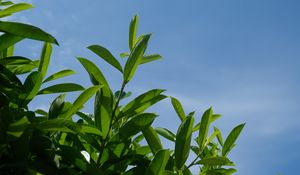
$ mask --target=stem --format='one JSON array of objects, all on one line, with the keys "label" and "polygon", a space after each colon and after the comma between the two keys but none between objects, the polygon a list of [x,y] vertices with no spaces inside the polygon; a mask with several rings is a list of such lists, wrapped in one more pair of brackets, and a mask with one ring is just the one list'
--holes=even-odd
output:
[{"label": "stem", "polygon": [[196,164],[194,164],[198,159],[199,157],[202,153],[204,149],[203,149],[197,154],[196,158],[185,168],[189,168],[194,165]]}]

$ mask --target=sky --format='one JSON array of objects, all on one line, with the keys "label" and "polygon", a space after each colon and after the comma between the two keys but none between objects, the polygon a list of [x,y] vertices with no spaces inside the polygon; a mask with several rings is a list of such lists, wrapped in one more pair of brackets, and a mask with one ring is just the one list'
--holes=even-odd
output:
[{"label": "sky", "polygon": [[[10,19],[36,25],[55,36],[61,46],[54,48],[49,74],[56,72],[64,68],[72,68],[77,74],[63,80],[65,81],[76,82],[87,87],[91,86],[86,73],[75,57],[80,56],[88,58],[97,63],[106,76],[114,90],[119,90],[122,76],[86,48],[89,44],[97,44],[107,47],[116,57],[122,52],[128,51],[128,28],[130,20],[137,13],[139,17],[139,34],[148,33],[153,33],[149,44],[148,53],[158,53],[163,56],[163,60],[140,66],[135,76],[126,89],[133,92],[133,97],[141,93],[154,88],[167,89],[165,94],[178,98],[182,103],[186,112],[196,111],[196,122],[200,120],[202,113],[212,105],[214,112],[224,116],[213,124],[219,127],[225,137],[235,125],[246,122],[246,127],[238,140],[236,146],[229,155],[238,170],[237,175],[276,175],[280,173],[284,175],[294,175],[298,170],[300,158],[300,115],[300,92],[300,47],[300,13],[299,9],[300,0],[192,0],[188,1],[168,0],[161,1],[157,0],[140,1],[134,0],[94,0],[84,1],[56,0],[46,1],[30,0],[36,8],[16,15]],[[151,109],[160,115],[154,125],[170,128],[175,134],[180,121],[171,106],[170,100],[165,100]],[[32,58],[38,58],[42,44],[35,41],[26,41],[16,47],[16,52]],[[40,97],[31,105],[36,108],[48,109],[49,103],[49,96],[46,98]],[[92,102],[86,105],[86,111],[92,110]],[[74,93],[66,97],[72,100],[78,95]],[[171,145],[167,141],[163,141],[167,145]]]}]

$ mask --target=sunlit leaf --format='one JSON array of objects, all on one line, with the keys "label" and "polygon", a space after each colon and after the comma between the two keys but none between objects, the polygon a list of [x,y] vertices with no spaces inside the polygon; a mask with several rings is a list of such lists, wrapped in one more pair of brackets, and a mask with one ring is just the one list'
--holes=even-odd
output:
[{"label": "sunlit leaf", "polygon": [[235,127],[230,133],[226,139],[223,146],[222,151],[222,156],[226,156],[230,151],[233,147],[235,143],[235,142],[243,129],[245,125],[245,123],[243,124],[241,124]]},{"label": "sunlit leaf", "polygon": [[162,128],[159,127],[155,128],[155,131],[160,135],[169,140],[174,141],[176,140],[176,135],[166,128]]},{"label": "sunlit leaf", "polygon": [[160,150],[155,154],[154,158],[151,162],[148,168],[147,169],[145,174],[148,175],[161,175],[164,171],[169,159],[170,155],[170,151],[168,150]]},{"label": "sunlit leaf", "polygon": [[102,58],[108,63],[114,67],[121,72],[123,72],[121,64],[118,61],[110,52],[110,51],[103,47],[99,45],[92,45],[87,48],[89,49],[100,57]]},{"label": "sunlit leaf", "polygon": [[210,157],[208,158],[204,158],[198,161],[196,164],[209,165],[215,166],[220,165],[218,166],[225,165],[233,164],[232,163],[228,158],[224,157]]},{"label": "sunlit leaf", "polygon": [[149,146],[150,147],[153,154],[154,156],[159,150],[163,149],[163,147],[159,138],[159,137],[155,131],[150,125],[148,128],[144,128],[143,131],[142,131],[145,138]]},{"label": "sunlit leaf", "polygon": [[85,89],[80,85],[73,83],[60,83],[62,84],[58,84],[47,87],[43,89],[38,92],[39,95],[44,94],[62,93],[66,92],[81,91]]},{"label": "sunlit leaf", "polygon": [[181,124],[177,132],[176,136],[175,149],[175,154],[174,152],[175,158],[175,163],[177,168],[180,169],[183,167],[189,155],[190,149],[191,140],[193,123],[194,123],[194,118],[195,117],[191,116],[186,118],[185,119]]},{"label": "sunlit leaf", "polygon": [[144,64],[147,63],[161,59],[162,59],[161,55],[156,54],[153,54],[149,55],[144,55],[140,61],[140,64]]},{"label": "sunlit leaf", "polygon": [[5,33],[1,35],[0,38],[0,51],[2,51],[6,49],[11,46],[12,46],[25,38],[11,34],[7,33]]},{"label": "sunlit leaf", "polygon": [[40,58],[40,62],[38,70],[38,72],[39,70],[44,78],[47,72],[48,66],[49,64],[52,51],[52,45],[49,43],[45,43],[43,47],[42,52]]},{"label": "sunlit leaf", "polygon": [[26,38],[43,41],[53,43],[58,45],[58,43],[54,37],[40,29],[34,26],[26,24],[14,22],[8,22],[0,21],[0,32],[2,32],[15,35],[21,37]]},{"label": "sunlit leaf", "polygon": [[182,122],[186,117],[186,116],[182,106],[180,102],[176,98],[172,97],[169,98],[171,98],[171,102],[173,106],[173,107],[175,110],[177,114],[181,120]]},{"label": "sunlit leaf", "polygon": [[29,9],[33,7],[31,4],[23,3],[17,3],[19,4],[14,4],[7,8],[1,10],[0,13],[0,18],[3,17],[10,15],[17,12],[23,11]]},{"label": "sunlit leaf", "polygon": [[209,109],[205,111],[201,119],[200,128],[199,130],[199,134],[197,142],[198,143],[200,148],[203,149],[204,147],[207,135],[208,134],[209,124],[210,116],[211,118],[213,111],[212,113],[212,108],[209,108]]},{"label": "sunlit leaf", "polygon": [[138,23],[138,17],[136,14],[131,21],[130,23],[129,32],[129,49],[132,51],[134,47],[136,42],[136,38]]},{"label": "sunlit leaf", "polygon": [[75,71],[68,69],[64,69],[66,70],[62,70],[51,75],[44,80],[43,83],[51,81],[64,77],[74,74],[75,74]]}]

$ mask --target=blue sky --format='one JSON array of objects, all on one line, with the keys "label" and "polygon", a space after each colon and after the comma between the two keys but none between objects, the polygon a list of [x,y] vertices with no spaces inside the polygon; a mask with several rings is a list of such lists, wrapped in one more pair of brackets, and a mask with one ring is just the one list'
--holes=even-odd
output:
[{"label": "blue sky", "polygon": [[[113,88],[117,91],[121,79],[121,75],[84,48],[91,44],[100,44],[109,49],[116,57],[121,52],[128,51],[128,24],[134,14],[139,14],[139,34],[153,32],[149,47],[149,53],[155,52],[163,55],[164,59],[147,65],[143,65],[138,69],[137,74],[126,89],[133,91],[133,96],[153,88],[167,89],[166,94],[178,97],[188,112],[196,110],[196,120],[199,121],[203,111],[211,105],[215,112],[224,115],[215,125],[220,127],[225,135],[236,125],[243,122],[247,123],[246,127],[230,157],[236,163],[239,175],[275,175],[279,173],[286,175],[292,175],[297,172],[300,158],[299,148],[300,144],[299,90],[300,86],[300,26],[299,22],[300,16],[299,6],[300,2],[296,0],[225,0],[157,1],[130,1],[120,0],[108,1],[90,0],[85,2],[81,1],[61,1],[57,0],[45,1],[31,0],[35,8],[10,19],[31,23],[44,29],[55,36],[60,43],[60,47],[55,47],[49,73],[55,72],[63,68],[70,68],[75,70],[79,73],[65,80],[74,81],[86,86],[90,86],[87,75],[74,56],[81,56],[90,58],[99,65],[106,74]],[[176,132],[179,121],[171,107],[171,103],[167,100],[153,108],[160,115],[155,125],[167,127]],[[40,43],[27,41],[26,50],[16,49],[17,53],[21,53],[33,58],[37,58],[41,47]],[[47,108],[49,100],[40,97],[32,106],[42,108]],[[91,103],[87,105],[87,110],[91,110]],[[75,98],[75,93],[67,98]]]}]

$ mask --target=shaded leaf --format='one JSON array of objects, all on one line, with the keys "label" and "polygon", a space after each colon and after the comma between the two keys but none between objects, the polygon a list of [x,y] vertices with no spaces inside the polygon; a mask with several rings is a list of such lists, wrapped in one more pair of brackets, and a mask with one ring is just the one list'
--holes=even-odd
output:
[{"label": "shaded leaf", "polygon": [[12,46],[25,38],[11,34],[7,33],[5,33],[1,35],[0,38],[0,51],[2,51],[6,49],[11,46]]},{"label": "shaded leaf", "polygon": [[48,116],[49,119],[53,119],[57,118],[62,111],[62,110],[64,106],[64,101],[65,95],[59,95],[51,104],[49,109]]},{"label": "shaded leaf", "polygon": [[211,157],[207,158],[204,158],[198,161],[196,164],[208,165],[215,166],[219,165],[219,166],[232,164],[232,163],[228,158],[224,157]]},{"label": "shaded leaf", "polygon": [[44,44],[40,58],[40,62],[38,70],[38,72],[39,70],[44,78],[47,72],[48,66],[49,64],[52,51],[52,45],[49,43],[44,43]]},{"label": "shaded leaf", "polygon": [[27,95],[25,99],[27,100],[31,100],[32,99],[36,96],[38,92],[40,87],[41,87],[42,79],[42,74],[40,72],[36,71],[28,75],[24,83],[24,86],[27,92]]},{"label": "shaded leaf", "polygon": [[6,133],[14,138],[18,138],[21,137],[21,136],[27,127],[30,123],[27,118],[28,117],[22,117],[21,119],[13,123],[12,123],[9,125],[7,130]]}]

